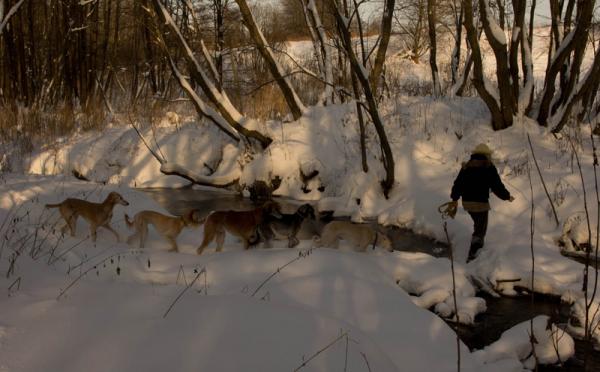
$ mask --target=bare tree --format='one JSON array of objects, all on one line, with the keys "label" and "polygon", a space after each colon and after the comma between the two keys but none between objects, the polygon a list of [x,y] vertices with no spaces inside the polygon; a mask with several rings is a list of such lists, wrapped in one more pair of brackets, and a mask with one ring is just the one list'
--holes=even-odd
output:
[{"label": "bare tree", "polygon": [[386,55],[391,35],[393,15],[395,6],[395,0],[386,0],[385,3],[383,13],[379,38],[379,44],[376,56],[369,77],[370,84],[374,95],[377,96],[378,83],[383,70]]},{"label": "bare tree", "polygon": [[[550,0],[552,23],[552,34],[554,51],[547,67],[544,88],[540,95],[541,96],[537,118],[538,122],[542,125],[548,125],[548,120],[558,112],[561,116],[560,108],[572,102],[575,94],[575,87],[579,77],[583,56],[588,43],[588,37],[595,4],[595,0],[577,1],[575,22],[575,27],[571,28],[575,0],[570,0],[564,13],[562,7],[564,3],[557,0]],[[558,131],[562,128],[565,119],[559,118],[553,131]],[[558,93],[556,89],[556,78],[561,74]],[[561,14],[565,14],[563,20],[564,30],[560,30]],[[564,31],[565,36],[561,37]]]},{"label": "bare tree", "polygon": [[193,102],[199,113],[207,117],[216,125],[227,133],[231,138],[235,137],[235,133],[225,129],[228,125],[236,132],[249,139],[252,138],[258,141],[264,149],[273,141],[271,139],[254,130],[249,130],[243,126],[246,120],[231,103],[226,95],[222,94],[216,87],[195,57],[193,52],[180,30],[165,7],[162,4],[160,0],[153,0],[154,9],[156,14],[160,20],[159,30],[164,37],[166,33],[170,32],[175,36],[174,38],[188,63],[189,72],[194,82],[199,85],[211,102],[217,108],[218,114],[203,102],[181,73],[179,73],[176,64],[171,60],[171,66],[176,77],[180,85]]},{"label": "bare tree", "polygon": [[461,56],[462,44],[462,34],[463,12],[462,6],[457,5],[455,0],[453,0],[451,4],[452,9],[453,13],[454,23],[454,40],[455,42],[451,58],[451,82],[453,87],[457,83],[459,76],[459,68]]},{"label": "bare tree", "polygon": [[331,42],[325,31],[325,28],[322,22],[314,0],[302,0],[302,4],[308,28],[313,41],[321,78],[325,84],[325,88],[320,100],[324,105],[334,101],[334,78],[332,61],[333,53],[331,46]]},{"label": "bare tree", "polygon": [[[487,0],[478,0],[481,22],[488,41],[493,51],[496,63],[496,86],[485,79],[482,66],[482,57],[478,39],[477,26],[474,21],[473,6],[471,0],[463,0],[463,8],[465,12],[464,21],[468,39],[474,61],[474,73],[473,82],[476,89],[490,111],[492,118],[492,127],[496,130],[504,129],[512,125],[514,115],[525,110],[529,105],[532,88],[533,90],[531,55],[527,33],[527,29],[524,24],[526,4],[526,0],[516,0],[512,1],[514,14],[510,46],[502,26],[505,22],[503,6],[499,12],[502,16],[499,24],[493,15]],[[524,51],[521,55],[523,65],[529,78],[521,84],[518,55],[520,43]],[[497,5],[504,5],[499,1]]]},{"label": "bare tree", "polygon": [[366,70],[357,57],[352,44],[350,28],[351,19],[342,13],[341,8],[337,0],[329,0],[329,4],[335,16],[339,34],[346,54],[350,62],[352,72],[356,77],[362,88],[367,104],[367,110],[372,120],[379,138],[382,152],[382,162],[386,173],[386,177],[381,183],[384,195],[387,199],[395,181],[394,174],[394,161],[393,156],[381,118],[379,114],[377,102],[373,93]]},{"label": "bare tree", "polygon": [[560,111],[555,114],[556,125],[552,128],[552,132],[556,133],[561,131],[566,124],[572,112],[575,108],[579,108],[582,113],[583,111],[583,107],[589,106],[591,110],[591,102],[597,94],[600,83],[600,48],[596,52],[592,65],[585,76],[577,85],[574,90],[569,96],[566,101],[561,107]]},{"label": "bare tree", "polygon": [[411,60],[416,63],[420,63],[420,59],[426,52],[428,47],[427,40],[427,28],[426,30],[427,11],[426,0],[398,0],[394,14],[395,23],[399,28]]},{"label": "bare tree", "polygon": [[262,32],[259,28],[246,1],[247,0],[236,0],[244,21],[244,23],[256,45],[257,49],[265,60],[273,77],[279,86],[283,94],[294,119],[297,120],[301,117],[304,110],[304,106],[284,72],[276,60]]},{"label": "bare tree", "polygon": [[439,78],[438,68],[437,63],[437,43],[436,26],[437,18],[436,16],[437,0],[427,0],[427,7],[428,29],[430,49],[430,65],[432,77],[433,93],[434,97],[439,97],[441,94],[441,86]]}]

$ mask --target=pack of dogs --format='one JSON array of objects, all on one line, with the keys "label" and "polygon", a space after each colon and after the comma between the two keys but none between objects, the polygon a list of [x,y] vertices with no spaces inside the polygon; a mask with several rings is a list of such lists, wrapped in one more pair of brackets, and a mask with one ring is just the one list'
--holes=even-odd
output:
[{"label": "pack of dogs", "polygon": [[[169,251],[178,252],[177,238],[184,228],[191,228],[204,225],[204,237],[196,252],[199,256],[209,244],[216,240],[216,251],[221,252],[225,240],[226,232],[242,241],[245,250],[262,243],[269,249],[273,240],[287,240],[287,246],[291,249],[300,243],[298,236],[305,220],[320,220],[311,204],[303,204],[292,214],[282,214],[280,205],[274,201],[270,200],[253,209],[241,211],[234,210],[214,211],[203,217],[201,210],[191,209],[180,216],[169,216],[155,211],[147,210],[140,211],[131,218],[125,213],[124,219],[128,228],[134,232],[125,240],[131,245],[137,241],[140,249],[145,247],[149,225],[171,245]],[[68,198],[58,204],[46,204],[46,208],[57,208],[65,224],[60,231],[64,234],[68,230],[71,236],[75,236],[78,217],[82,217],[88,224],[92,241],[96,243],[98,227],[102,227],[113,233],[117,241],[121,241],[120,235],[110,225],[115,205],[129,206],[128,202],[118,192],[110,192],[102,202],[97,203],[75,198]],[[338,248],[340,239],[351,245],[358,251],[365,252],[369,246],[377,246],[393,252],[392,243],[386,233],[376,226],[369,224],[363,224],[342,220],[332,220],[324,225],[319,234],[312,236],[312,246]]]}]

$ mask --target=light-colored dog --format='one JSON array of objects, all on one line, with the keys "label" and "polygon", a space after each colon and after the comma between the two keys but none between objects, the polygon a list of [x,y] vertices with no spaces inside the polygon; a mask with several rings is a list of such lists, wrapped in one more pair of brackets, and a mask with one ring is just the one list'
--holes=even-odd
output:
[{"label": "light-colored dog", "polygon": [[368,224],[359,224],[348,221],[333,221],[324,226],[320,237],[316,236],[312,238],[316,247],[324,247],[338,248],[340,238],[354,245],[360,252],[365,252],[369,245],[377,245],[389,251],[393,251],[393,247],[391,241],[388,236],[378,231],[372,226]]},{"label": "light-colored dog", "polygon": [[62,217],[67,223],[61,230],[63,234],[68,227],[71,236],[75,236],[77,220],[79,216],[83,217],[89,224],[92,241],[96,242],[96,231],[98,227],[104,227],[113,233],[118,241],[120,241],[120,236],[110,225],[110,223],[115,205],[119,204],[127,207],[129,204],[121,195],[116,192],[111,192],[102,203],[95,203],[80,199],[74,198],[69,198],[58,204],[46,204],[46,208],[58,208]]},{"label": "light-colored dog", "polygon": [[257,227],[270,215],[277,217],[281,216],[279,204],[272,202],[267,202],[262,206],[253,210],[247,211],[216,211],[208,215],[204,224],[204,237],[202,243],[197,249],[197,254],[202,254],[203,250],[216,238],[217,246],[216,252],[221,252],[225,237],[225,231],[242,239],[244,245],[244,249],[248,249],[250,245],[258,242]]},{"label": "light-colored dog", "polygon": [[124,215],[126,224],[130,229],[135,227],[135,232],[127,240],[127,244],[132,244],[135,239],[139,239],[139,249],[144,248],[148,232],[148,224],[153,225],[156,231],[162,236],[170,242],[171,246],[170,251],[178,252],[178,247],[176,239],[184,227],[189,227],[198,225],[203,222],[199,219],[197,210],[191,210],[180,217],[168,216],[154,211],[144,210],[134,215],[132,221],[127,214]]}]

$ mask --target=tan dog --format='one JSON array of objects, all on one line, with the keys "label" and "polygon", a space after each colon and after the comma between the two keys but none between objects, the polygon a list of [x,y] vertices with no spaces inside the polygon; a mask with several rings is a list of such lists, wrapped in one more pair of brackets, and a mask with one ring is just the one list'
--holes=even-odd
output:
[{"label": "tan dog", "polygon": [[346,221],[332,221],[323,228],[320,238],[316,236],[313,239],[316,247],[320,247],[324,246],[338,249],[339,242],[340,238],[358,247],[358,251],[365,252],[368,246],[374,244],[383,248],[391,252],[393,249],[392,244],[388,236],[378,231],[368,224],[359,224]]},{"label": "tan dog", "polygon": [[267,202],[262,206],[253,210],[247,211],[220,211],[212,212],[206,219],[204,226],[204,237],[201,244],[197,249],[197,254],[202,254],[203,250],[216,238],[217,246],[216,252],[221,252],[225,237],[225,231],[242,239],[244,245],[244,249],[248,249],[251,244],[255,244],[258,239],[257,228],[267,216],[272,215],[276,217],[281,216],[279,205],[274,202]]},{"label": "tan dog", "polygon": [[139,238],[139,249],[144,248],[148,232],[148,224],[153,225],[156,231],[161,235],[168,240],[171,245],[170,251],[178,252],[178,248],[176,240],[178,236],[184,227],[194,226],[203,222],[198,219],[198,210],[191,210],[182,216],[179,217],[169,216],[153,211],[145,210],[137,213],[133,218],[132,222],[127,214],[124,215],[126,224],[130,229],[135,227],[135,233],[128,237],[127,243],[131,245],[134,240]]},{"label": "tan dog", "polygon": [[120,241],[120,236],[110,225],[110,223],[115,205],[118,204],[126,206],[130,204],[117,192],[111,192],[102,203],[96,203],[74,198],[69,198],[58,204],[46,204],[46,208],[58,208],[62,217],[67,223],[61,230],[63,234],[68,227],[71,236],[75,236],[77,220],[79,216],[83,217],[89,224],[92,241],[96,242],[96,231],[98,227],[104,227],[113,233],[118,241]]}]

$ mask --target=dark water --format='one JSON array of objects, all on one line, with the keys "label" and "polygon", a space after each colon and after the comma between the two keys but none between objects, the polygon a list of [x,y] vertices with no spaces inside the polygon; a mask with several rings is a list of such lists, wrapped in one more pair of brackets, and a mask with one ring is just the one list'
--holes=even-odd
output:
[{"label": "dark water", "polygon": [[[460,326],[458,330],[459,337],[471,350],[481,349],[499,339],[503,332],[518,324],[540,315],[548,315],[552,322],[562,328],[566,326],[569,316],[569,305],[561,302],[559,297],[535,295],[533,305],[530,295],[514,297],[502,297],[496,298],[480,292],[478,296],[486,300],[487,312],[477,315],[474,326]],[[565,362],[563,366],[540,366],[539,371],[600,371],[600,353],[592,348],[588,348],[588,367],[584,370],[584,361],[586,348],[589,344],[575,339],[575,356]]]},{"label": "dark water", "polygon": [[[503,332],[520,323],[539,315],[551,316],[553,322],[559,324],[567,324],[569,309],[568,305],[561,303],[559,298],[546,296],[536,296],[532,306],[530,296],[496,298],[483,293],[478,295],[486,300],[488,310],[483,314],[478,315],[474,326],[460,326],[458,330],[460,339],[471,349],[480,349],[498,340]],[[237,194],[220,191],[185,189],[141,189],[174,215],[180,215],[189,209],[198,209],[206,215],[215,210],[248,210],[257,207],[252,201]],[[382,227],[392,240],[395,250],[426,253],[438,257],[447,256],[447,246],[428,237],[416,234],[407,229],[396,227]],[[539,371],[584,371],[583,361],[586,344],[576,340],[576,355],[562,366],[542,366]],[[310,239],[314,234],[319,233],[325,223],[332,219],[331,214],[321,210],[321,221],[305,221],[298,236],[299,239]],[[274,199],[281,205],[283,213],[293,213],[303,202],[280,198]],[[600,351],[590,351],[587,371],[600,371]]]}]

